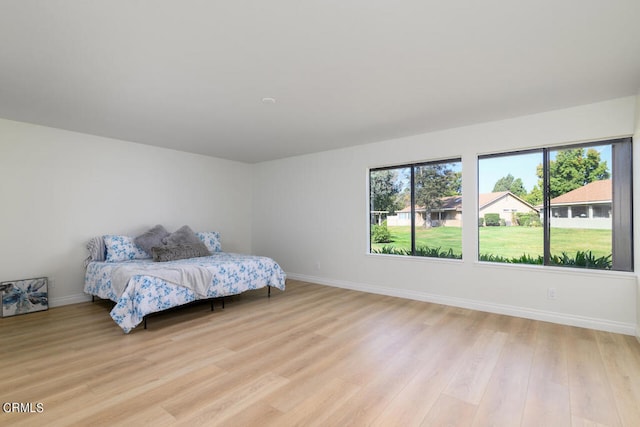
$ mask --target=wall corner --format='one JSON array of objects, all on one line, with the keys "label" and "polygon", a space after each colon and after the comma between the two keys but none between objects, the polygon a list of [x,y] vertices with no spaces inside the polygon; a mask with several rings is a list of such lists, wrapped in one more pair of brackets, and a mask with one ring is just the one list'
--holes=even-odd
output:
[{"label": "wall corner", "polygon": [[634,269],[636,276],[636,337],[640,343],[640,279],[638,275],[640,272],[640,241],[640,150],[637,145],[640,140],[640,88],[636,96],[635,111],[635,122],[633,139],[636,143],[633,152],[633,163],[635,171],[633,175],[634,209],[634,245],[635,267]]}]

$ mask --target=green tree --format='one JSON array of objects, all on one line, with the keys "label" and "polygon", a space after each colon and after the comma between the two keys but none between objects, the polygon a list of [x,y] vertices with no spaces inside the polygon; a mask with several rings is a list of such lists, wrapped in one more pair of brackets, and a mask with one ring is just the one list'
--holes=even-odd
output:
[{"label": "green tree", "polygon": [[448,196],[451,196],[458,195],[462,194],[462,172],[453,172],[452,183],[451,183]]},{"label": "green tree", "polygon": [[519,178],[515,179],[513,175],[509,174],[508,175],[499,179],[494,185],[493,192],[509,191],[519,197],[524,197],[527,193],[527,192],[521,179]]},{"label": "green tree", "polygon": [[542,204],[543,202],[543,196],[541,188],[537,185],[535,185],[531,191],[525,195],[524,195],[523,199],[533,206],[537,206]]},{"label": "green tree", "polygon": [[397,171],[391,170],[378,170],[370,172],[371,209],[374,211],[387,211],[391,215],[395,214],[395,211],[402,208],[399,198],[401,187],[398,181],[398,175]]},{"label": "green tree", "polygon": [[[585,148],[577,148],[558,151],[555,160],[551,160],[549,164],[550,182],[550,197],[553,198],[583,186],[591,182],[610,178],[607,162],[601,160],[599,152],[592,148],[587,149],[585,153]],[[539,180],[539,186],[542,187],[542,180],[543,176],[542,165],[537,166],[537,173]]]},{"label": "green tree", "polygon": [[461,175],[450,168],[449,164],[442,163],[417,167],[415,170],[415,199],[417,205],[425,207],[425,227],[430,226],[431,216],[431,212],[441,208],[443,204],[442,198],[448,196],[452,196],[461,194],[460,189]]}]

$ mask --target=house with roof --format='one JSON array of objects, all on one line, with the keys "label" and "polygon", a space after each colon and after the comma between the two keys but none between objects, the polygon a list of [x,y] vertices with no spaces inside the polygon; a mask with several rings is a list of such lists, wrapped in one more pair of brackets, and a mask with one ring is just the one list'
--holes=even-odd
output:
[{"label": "house with roof", "polygon": [[610,179],[595,181],[561,195],[550,200],[551,216],[551,227],[574,228],[612,229],[612,183]]},{"label": "house with roof", "polygon": [[479,212],[479,218],[484,218],[485,214],[492,213],[497,213],[507,226],[516,225],[515,218],[515,213],[539,213],[539,209],[509,191],[503,191],[501,192],[496,192],[479,194],[478,200]]},{"label": "house with roof", "polygon": [[[436,209],[432,209],[430,219],[427,224],[426,210],[424,206],[414,206],[415,222],[416,226],[453,226],[460,227],[462,224],[462,195],[457,195],[440,198],[440,207]],[[411,206],[408,206],[396,212],[396,215],[391,215],[387,216],[387,226],[407,226],[411,225]]]},{"label": "house with roof", "polygon": [[[486,193],[479,195],[479,215],[482,219],[486,213],[497,213],[504,221],[506,225],[515,225],[514,214],[519,213],[539,212],[537,208],[533,206],[509,191]],[[431,214],[430,221],[425,225],[434,227],[439,226],[451,226],[460,227],[462,224],[462,196],[458,195],[440,198],[441,204],[439,208],[431,210]],[[408,206],[392,215],[387,216],[387,226],[407,226],[411,225],[411,207]],[[414,211],[416,226],[424,226],[427,221],[425,207],[421,206],[415,206]]]}]

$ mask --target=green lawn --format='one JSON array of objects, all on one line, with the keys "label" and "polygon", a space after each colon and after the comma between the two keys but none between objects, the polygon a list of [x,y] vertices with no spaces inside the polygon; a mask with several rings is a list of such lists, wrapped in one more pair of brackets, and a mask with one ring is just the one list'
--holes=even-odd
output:
[{"label": "green lawn", "polygon": [[[479,231],[480,253],[498,255],[506,258],[519,257],[524,254],[536,257],[543,254],[543,227],[513,227],[481,227]],[[597,257],[610,255],[612,251],[611,238],[611,230],[577,229],[551,228],[551,254],[560,255],[563,251],[573,256],[579,251],[590,251]],[[433,228],[416,228],[416,246],[428,246],[432,248],[440,248],[445,251],[451,248],[456,255],[462,253],[462,229],[457,227],[437,227]],[[372,244],[372,249],[381,249],[384,245],[409,250],[411,246],[410,227],[391,227],[387,227],[391,234],[392,243],[382,244]]]},{"label": "green lawn", "polygon": [[[461,233],[462,228],[456,227],[438,227],[434,228],[416,228],[416,246],[428,246],[432,248],[440,247],[445,250],[452,248],[455,253],[459,254],[462,252]],[[411,249],[411,238],[409,226],[398,226],[396,227],[388,227],[391,237],[392,242],[383,244],[372,244],[372,248],[377,249],[387,246],[409,250]]]},{"label": "green lawn", "polygon": [[[459,227],[437,227],[433,228],[416,228],[416,246],[428,246],[432,248],[440,247],[444,250],[452,248],[454,253],[459,254],[462,252],[462,229]],[[392,247],[409,250],[411,249],[411,228],[408,226],[391,226],[387,228],[391,234],[391,243],[372,244],[372,249],[380,249],[384,246]]]},{"label": "green lawn", "polygon": [[[543,255],[543,227],[481,227],[479,233],[480,253],[499,255],[507,258],[516,257],[526,254],[535,257]],[[550,235],[551,246],[550,251],[552,255],[561,255],[563,251],[572,256],[579,251],[590,252],[597,257],[606,256],[612,254],[612,245],[611,230],[560,228],[551,228]]]}]

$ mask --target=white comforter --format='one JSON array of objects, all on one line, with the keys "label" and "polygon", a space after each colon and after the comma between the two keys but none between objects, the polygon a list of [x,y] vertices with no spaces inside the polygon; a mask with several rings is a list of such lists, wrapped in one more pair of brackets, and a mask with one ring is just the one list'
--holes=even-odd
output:
[{"label": "white comforter", "polygon": [[137,275],[153,277],[163,280],[171,284],[182,286],[191,290],[200,298],[207,298],[207,291],[211,283],[213,277],[211,271],[205,267],[193,264],[178,264],[174,263],[170,265],[163,263],[142,264],[138,263],[135,265],[124,265],[113,270],[112,275],[111,284],[116,295],[120,297],[131,278]]}]

